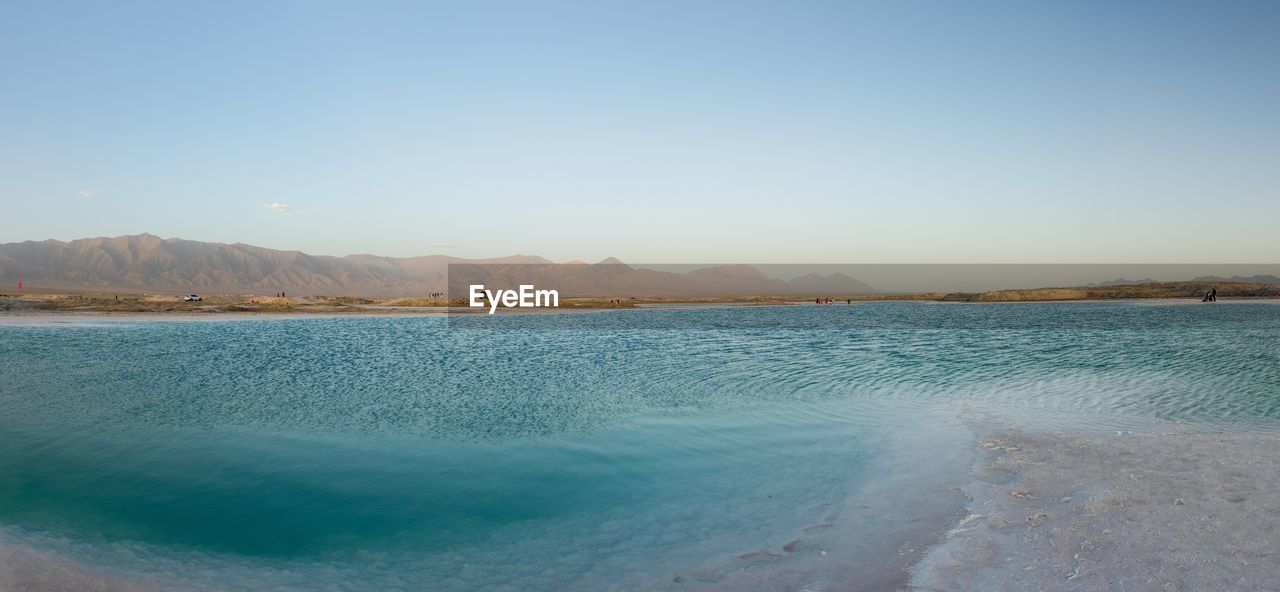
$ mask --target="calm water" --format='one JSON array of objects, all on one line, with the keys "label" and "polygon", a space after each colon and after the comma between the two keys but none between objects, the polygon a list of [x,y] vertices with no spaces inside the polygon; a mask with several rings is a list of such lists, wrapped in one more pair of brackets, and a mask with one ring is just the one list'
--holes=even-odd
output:
[{"label": "calm water", "polygon": [[904,559],[897,551],[928,541],[958,507],[950,488],[966,476],[973,458],[973,436],[961,418],[993,415],[1016,424],[1108,429],[1158,418],[1280,424],[1280,306],[1266,302],[1199,305],[1128,303],[965,305],[875,303],[854,305],[637,311],[496,317],[460,322],[431,316],[225,320],[119,320],[0,325],[0,545],[63,560],[112,577],[186,589],[251,590],[651,590],[856,589],[888,582]]}]

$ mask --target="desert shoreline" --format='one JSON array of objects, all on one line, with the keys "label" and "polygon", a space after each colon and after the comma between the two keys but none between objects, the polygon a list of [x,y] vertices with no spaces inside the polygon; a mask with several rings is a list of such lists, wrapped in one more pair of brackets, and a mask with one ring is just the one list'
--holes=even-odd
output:
[{"label": "desert shoreline", "polygon": [[[258,318],[262,316],[325,315],[343,316],[475,314],[483,310],[466,307],[466,302],[439,298],[378,298],[343,296],[302,296],[206,295],[198,302],[186,302],[181,295],[120,292],[33,291],[0,293],[0,316],[31,315],[177,316],[236,315]],[[1280,301],[1280,285],[1248,284],[1191,285],[1179,282],[1159,285],[1144,285],[1103,288],[1051,288],[1027,290],[1002,290],[979,293],[936,293],[846,295],[826,296],[791,296],[621,297],[563,297],[559,307],[526,309],[498,309],[503,313],[535,313],[598,310],[647,309],[688,306],[778,306],[817,305],[817,301],[832,306],[872,302],[912,301],[938,303],[966,303],[1103,302],[1126,301],[1166,303],[1199,303],[1203,291],[1218,289],[1218,303],[1265,302]]]},{"label": "desert shoreline", "polygon": [[[485,311],[461,307],[404,308],[371,306],[336,308],[299,306],[294,308],[254,310],[238,309],[140,309],[122,310],[87,308],[83,309],[32,308],[0,308],[0,324],[28,324],[44,318],[50,322],[71,319],[98,320],[160,319],[175,320],[232,320],[314,318],[446,317],[450,315],[488,315]],[[818,306],[812,302],[783,302],[699,301],[676,300],[661,302],[644,302],[629,306],[594,306],[586,305],[520,310],[498,309],[497,315],[526,315],[665,310],[690,310],[720,308]],[[1131,298],[992,302],[963,302],[920,299],[891,298],[854,300],[852,304],[870,304],[886,302],[915,302],[948,306],[970,305],[1068,304],[1107,303],[1130,303],[1168,306],[1201,304],[1198,300],[1167,298]],[[1224,299],[1214,303],[1224,305],[1259,304],[1280,304],[1280,297]],[[844,301],[828,305],[836,307],[848,305]]]}]

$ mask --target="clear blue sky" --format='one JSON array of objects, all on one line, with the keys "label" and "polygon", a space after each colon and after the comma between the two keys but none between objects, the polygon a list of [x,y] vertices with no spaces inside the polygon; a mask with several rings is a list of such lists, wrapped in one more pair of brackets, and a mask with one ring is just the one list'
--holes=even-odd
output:
[{"label": "clear blue sky", "polygon": [[0,242],[140,233],[340,254],[495,256],[523,252],[547,257],[672,262],[1280,262],[1280,2],[580,2],[5,2],[0,21]]}]

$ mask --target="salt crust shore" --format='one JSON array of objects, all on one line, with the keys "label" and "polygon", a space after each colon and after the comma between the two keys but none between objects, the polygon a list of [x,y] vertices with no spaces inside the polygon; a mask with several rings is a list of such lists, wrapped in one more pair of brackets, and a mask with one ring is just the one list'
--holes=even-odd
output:
[{"label": "salt crust shore", "polygon": [[[1240,426],[1209,430],[1203,426],[1160,424],[1141,431],[1075,432],[988,431],[981,441],[985,454],[962,492],[969,498],[967,509],[938,544],[917,557],[908,583],[886,575],[880,582],[863,577],[819,589],[939,591],[1191,591],[1280,590],[1280,433]],[[62,558],[7,541],[0,532],[0,590],[20,592],[149,592],[161,589],[140,582],[115,579]]]},{"label": "salt crust shore", "polygon": [[117,579],[100,573],[67,560],[56,555],[37,551],[6,541],[4,536],[0,535],[0,590],[7,592],[162,592],[162,589],[141,583]]},{"label": "salt crust shore", "polygon": [[1280,590],[1280,434],[1248,427],[1159,424],[1149,430],[1099,433],[1002,431],[981,440],[988,454],[963,492],[970,500],[967,514],[916,564],[907,590],[1024,591],[1187,591]]}]

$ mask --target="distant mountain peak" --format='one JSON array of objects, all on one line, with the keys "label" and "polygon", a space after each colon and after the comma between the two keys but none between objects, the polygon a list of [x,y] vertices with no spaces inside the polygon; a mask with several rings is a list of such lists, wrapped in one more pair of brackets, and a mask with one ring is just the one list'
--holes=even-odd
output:
[{"label": "distant mountain peak", "polygon": [[0,244],[0,283],[16,282],[20,277],[30,289],[62,289],[189,293],[272,293],[280,291],[314,294],[366,296],[411,296],[444,290],[449,263],[520,264],[550,262],[537,256],[516,256],[469,260],[440,255],[406,258],[359,255],[340,257],[311,255],[298,251],[269,249],[242,243],[233,244],[191,241],[178,238],[163,239],[149,232],[136,235],[87,238],[66,242],[54,240]]}]

